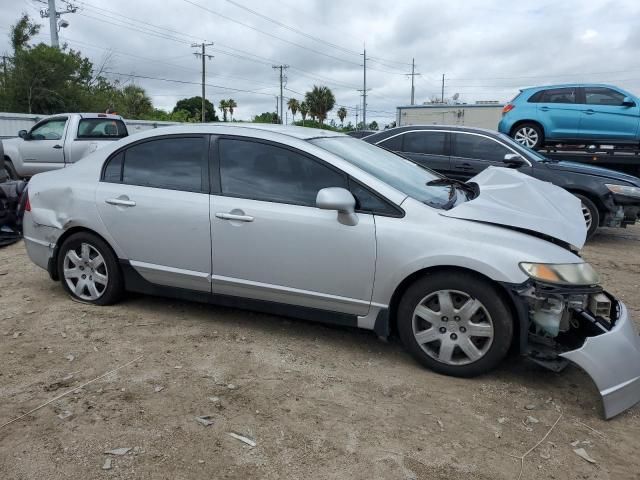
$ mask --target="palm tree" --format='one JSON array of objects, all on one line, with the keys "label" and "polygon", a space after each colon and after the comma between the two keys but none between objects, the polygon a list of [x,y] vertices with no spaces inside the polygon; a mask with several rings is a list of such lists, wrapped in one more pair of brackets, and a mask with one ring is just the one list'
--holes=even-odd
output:
[{"label": "palm tree", "polygon": [[317,117],[320,123],[320,126],[322,126],[327,116],[327,113],[332,110],[335,104],[335,97],[329,88],[325,86],[314,86],[313,89],[305,94],[305,100],[313,117]]},{"label": "palm tree", "polygon": [[219,104],[219,108],[223,113],[223,121],[226,122],[227,122],[227,117],[228,101],[226,100],[220,100]]},{"label": "palm tree", "polygon": [[344,120],[347,116],[347,111],[345,107],[340,107],[340,108],[337,112],[337,116],[338,116],[341,122],[341,123],[342,128],[344,124]]},{"label": "palm tree", "polygon": [[298,111],[300,108],[300,104],[298,100],[293,98],[290,98],[287,103],[287,108],[291,111],[293,118],[293,122],[295,122],[295,116]]},{"label": "palm tree", "polygon": [[304,122],[308,113],[309,113],[309,108],[306,102],[304,101],[300,103],[299,110],[301,114],[302,118],[302,126],[304,126]]},{"label": "palm tree", "polygon": [[234,99],[231,99],[227,100],[227,107],[229,111],[231,117],[231,121],[233,121],[233,117],[234,109],[237,108],[237,104]]}]

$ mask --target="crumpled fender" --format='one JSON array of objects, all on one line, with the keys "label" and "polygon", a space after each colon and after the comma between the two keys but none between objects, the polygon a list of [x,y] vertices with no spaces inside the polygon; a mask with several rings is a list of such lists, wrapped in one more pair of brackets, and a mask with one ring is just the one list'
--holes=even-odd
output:
[{"label": "crumpled fender", "polygon": [[632,318],[630,318],[626,306],[618,300],[619,310],[619,317],[611,330],[598,336],[588,337],[582,347],[559,355],[569,360],[585,371],[593,380],[600,393],[603,402],[605,419],[611,418],[640,402],[640,339]]}]

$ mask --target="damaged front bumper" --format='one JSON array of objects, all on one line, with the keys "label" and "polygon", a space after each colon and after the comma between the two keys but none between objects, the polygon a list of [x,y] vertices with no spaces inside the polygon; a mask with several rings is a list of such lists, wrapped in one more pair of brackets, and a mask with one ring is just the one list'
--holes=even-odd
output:
[{"label": "damaged front bumper", "polygon": [[[557,287],[528,282],[512,290],[514,299],[520,300],[521,350],[536,363],[559,372],[570,362],[581,368],[592,378],[602,397],[605,418],[611,418],[640,402],[640,338],[633,320],[624,304],[599,287]],[[553,315],[557,315],[558,325],[551,322]]]},{"label": "damaged front bumper", "polygon": [[609,419],[631,407],[640,401],[640,339],[632,318],[628,314],[626,306],[622,302],[617,301],[617,312],[618,316],[610,330],[596,336],[588,337],[580,348],[559,354],[560,356],[570,361],[586,371],[593,380],[600,393],[603,402],[605,418]]}]

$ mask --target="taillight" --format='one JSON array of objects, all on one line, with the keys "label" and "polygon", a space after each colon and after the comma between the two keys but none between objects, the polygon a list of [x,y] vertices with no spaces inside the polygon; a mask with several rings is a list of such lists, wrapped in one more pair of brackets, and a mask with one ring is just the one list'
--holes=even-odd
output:
[{"label": "taillight", "polygon": [[25,192],[26,197],[25,208],[23,209],[27,212],[29,212],[31,211],[31,207],[29,198],[28,191]]},{"label": "taillight", "polygon": [[502,113],[502,115],[504,115],[509,112],[515,108],[515,105],[511,103],[507,103],[503,108]]}]

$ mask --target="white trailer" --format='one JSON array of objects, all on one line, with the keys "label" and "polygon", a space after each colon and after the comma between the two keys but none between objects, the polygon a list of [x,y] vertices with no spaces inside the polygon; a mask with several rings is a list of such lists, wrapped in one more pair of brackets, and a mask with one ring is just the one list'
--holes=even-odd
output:
[{"label": "white trailer", "polygon": [[476,127],[496,130],[502,115],[503,104],[496,102],[486,102],[488,103],[464,104],[430,104],[401,106],[397,107],[397,126],[424,125],[452,125]]}]

